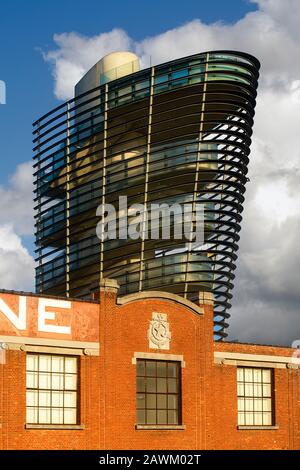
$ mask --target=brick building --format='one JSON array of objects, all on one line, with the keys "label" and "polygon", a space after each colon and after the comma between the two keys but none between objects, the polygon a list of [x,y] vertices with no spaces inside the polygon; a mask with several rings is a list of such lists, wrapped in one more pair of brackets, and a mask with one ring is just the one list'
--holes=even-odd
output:
[{"label": "brick building", "polygon": [[103,280],[100,289],[100,295],[89,301],[4,291],[0,291],[0,449],[300,449],[299,368],[300,360],[290,348],[219,342],[213,342],[213,301],[211,293],[200,293],[198,305],[174,294],[156,291],[141,292],[118,297],[118,284],[111,280]]}]

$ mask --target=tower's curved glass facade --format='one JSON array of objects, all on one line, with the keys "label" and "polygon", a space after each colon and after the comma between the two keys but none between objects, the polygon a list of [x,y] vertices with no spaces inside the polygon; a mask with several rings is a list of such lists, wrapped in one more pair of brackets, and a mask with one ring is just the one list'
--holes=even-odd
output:
[{"label": "tower's curved glass facade", "polygon": [[[213,291],[215,298],[215,331],[218,338],[224,338],[233,284],[252,130],[259,65],[255,58],[245,53],[226,51],[216,51],[194,55],[146,69],[109,82],[82,94],[51,111],[34,123],[34,145],[37,260],[36,287],[38,292],[76,297],[88,297],[93,289],[97,289],[101,277],[117,279],[121,286],[120,295],[143,290],[162,290],[179,294],[196,302],[200,291]],[[200,247],[175,240],[99,240],[96,234],[96,210],[100,203],[111,203],[117,207],[119,195],[128,195],[128,204],[171,203],[202,205],[204,212],[205,239]]]}]

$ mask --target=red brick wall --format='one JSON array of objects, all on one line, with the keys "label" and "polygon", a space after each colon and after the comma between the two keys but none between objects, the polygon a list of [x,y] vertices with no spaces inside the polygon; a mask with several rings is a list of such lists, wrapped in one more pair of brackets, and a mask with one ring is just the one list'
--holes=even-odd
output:
[{"label": "red brick wall", "polygon": [[[213,407],[215,434],[209,444],[209,448],[220,449],[300,449],[299,428],[300,411],[299,402],[299,381],[300,377],[299,370],[287,369],[274,369],[275,407],[275,419],[278,430],[237,430],[236,367],[234,366],[216,364],[213,371],[214,396],[217,406]],[[243,344],[225,343],[218,343],[214,345],[215,351],[222,351],[251,354],[261,354],[283,356],[291,356],[293,351],[289,348]],[[218,413],[219,408],[222,412]]]},{"label": "red brick wall", "polygon": [[[86,430],[25,430],[26,412],[26,396],[25,367],[26,353],[17,351],[8,351],[5,366],[0,366],[0,385],[1,389],[0,408],[0,421],[2,425],[0,429],[0,449],[72,449],[99,448],[100,437],[99,422],[99,406],[102,402],[100,395],[99,379],[100,373],[99,361],[93,357],[81,357],[81,409],[82,421],[86,426]],[[3,369],[6,369],[3,382]]]},{"label": "red brick wall", "polygon": [[[104,447],[109,448],[121,448],[141,449],[146,447],[160,449],[180,449],[199,448],[205,446],[205,422],[202,418],[206,410],[206,389],[205,378],[212,362],[212,314],[210,306],[205,306],[205,316],[199,316],[184,307],[173,302],[162,300],[145,300],[131,303],[115,309],[113,305],[113,300],[109,299],[112,308],[103,308],[101,314],[103,319],[101,335],[104,339],[102,348],[104,367],[103,372],[106,371],[106,435]],[[167,352],[150,349],[147,334],[153,311],[167,313],[172,335],[169,354],[179,354],[184,356],[186,367],[182,369],[182,382],[183,422],[186,426],[186,431],[178,430],[135,430],[136,418],[135,404],[136,396],[135,384],[136,380],[136,366],[132,364],[133,352],[163,353]]]},{"label": "red brick wall", "polygon": [[[0,366],[0,449],[7,449],[255,449],[279,449],[300,448],[299,431],[299,371],[275,368],[276,408],[276,422],[279,426],[279,430],[249,431],[237,430],[236,366],[214,364],[213,350],[264,354],[291,355],[291,349],[226,343],[212,343],[212,306],[204,305],[204,315],[198,315],[179,303],[162,299],[148,299],[131,302],[121,306],[116,304],[114,294],[106,292],[101,297],[99,318],[100,330],[100,357],[81,356],[81,421],[85,426],[85,430],[25,430],[25,352],[8,350],[5,364]],[[132,362],[134,352],[175,354],[184,356],[186,367],[182,369],[182,413],[185,430],[135,430],[136,367]],[[167,314],[172,336],[169,351],[150,350],[147,334],[153,311]]]}]

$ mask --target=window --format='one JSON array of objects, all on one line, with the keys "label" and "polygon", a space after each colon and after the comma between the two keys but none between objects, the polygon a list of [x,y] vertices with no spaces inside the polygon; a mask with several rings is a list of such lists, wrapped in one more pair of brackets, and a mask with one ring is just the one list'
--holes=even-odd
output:
[{"label": "window", "polygon": [[255,426],[270,426],[274,424],[273,399],[273,371],[269,369],[251,368],[237,367],[237,383],[238,405],[238,425]]},{"label": "window", "polygon": [[137,360],[137,424],[144,425],[177,425],[181,424],[181,376],[180,363],[172,361]]},{"label": "window", "polygon": [[27,424],[78,424],[78,361],[77,357],[40,354],[27,354],[26,369],[26,398]]}]

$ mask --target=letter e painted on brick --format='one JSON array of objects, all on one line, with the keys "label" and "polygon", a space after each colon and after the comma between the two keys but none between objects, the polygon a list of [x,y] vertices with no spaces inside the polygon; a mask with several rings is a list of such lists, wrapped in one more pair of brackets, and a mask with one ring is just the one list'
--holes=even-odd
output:
[{"label": "letter e painted on brick", "polygon": [[52,299],[44,299],[39,299],[38,314],[38,329],[39,331],[55,333],[62,334],[71,334],[71,326],[62,326],[51,324],[46,323],[47,320],[55,320],[56,314],[54,311],[47,311],[46,308],[49,307],[54,308],[71,309],[71,302],[67,301]]}]

